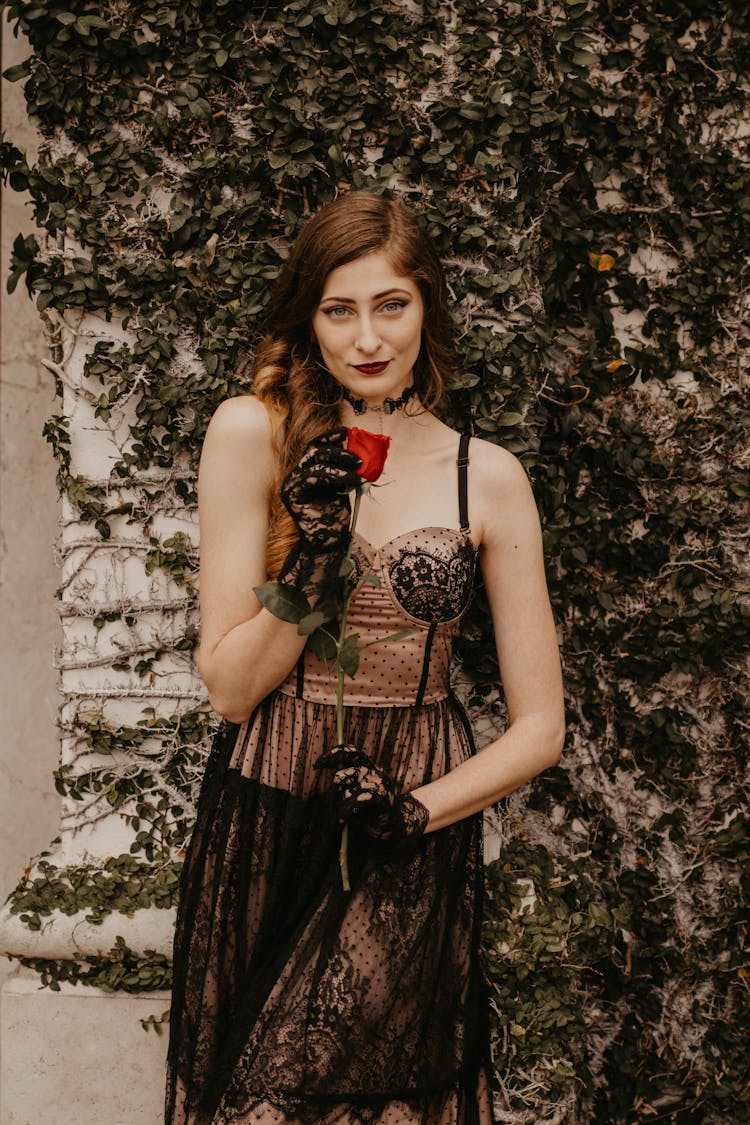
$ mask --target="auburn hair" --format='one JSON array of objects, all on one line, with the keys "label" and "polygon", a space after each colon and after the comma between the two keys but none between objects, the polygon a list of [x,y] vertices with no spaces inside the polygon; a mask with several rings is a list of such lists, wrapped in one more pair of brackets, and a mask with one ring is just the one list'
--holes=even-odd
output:
[{"label": "auburn hair", "polygon": [[[436,410],[442,397],[444,381],[454,365],[446,286],[437,251],[412,212],[402,204],[370,192],[358,191],[344,194],[314,214],[299,235],[273,289],[265,314],[265,333],[254,358],[252,376],[254,394],[263,402],[271,417],[278,486],[295,464],[308,444],[321,433],[340,424],[341,387],[324,366],[310,326],[330,272],[374,251],[385,254],[396,272],[413,280],[420,290],[424,307],[421,347],[414,368],[416,411]],[[276,488],[272,492],[266,563],[269,576],[275,578],[298,534]]]}]

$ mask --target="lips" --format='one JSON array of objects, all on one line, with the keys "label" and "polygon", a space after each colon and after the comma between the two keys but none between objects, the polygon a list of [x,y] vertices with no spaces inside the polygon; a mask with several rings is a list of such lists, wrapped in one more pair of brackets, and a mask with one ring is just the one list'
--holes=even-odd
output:
[{"label": "lips", "polygon": [[382,373],[387,367],[391,360],[381,362],[358,365],[353,365],[355,369],[367,375],[376,375]]}]

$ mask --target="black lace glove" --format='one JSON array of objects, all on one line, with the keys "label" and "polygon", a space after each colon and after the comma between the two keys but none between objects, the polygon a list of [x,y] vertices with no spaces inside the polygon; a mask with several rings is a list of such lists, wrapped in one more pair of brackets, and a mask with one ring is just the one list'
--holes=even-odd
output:
[{"label": "black lace glove", "polygon": [[355,470],[361,462],[357,456],[343,448],[348,432],[344,426],[321,434],[307,446],[298,464],[285,478],[281,487],[281,497],[294,522],[300,537],[282,566],[279,581],[297,587],[307,595],[319,589],[326,579],[337,572],[346,543],[350,520],[351,508],[348,493],[363,482]]},{"label": "black lace glove", "polygon": [[333,769],[331,785],[337,816],[344,821],[356,820],[367,834],[379,840],[404,839],[420,836],[425,832],[429,819],[429,811],[410,793],[397,794],[392,781],[379,769],[368,755],[354,746],[339,745],[320,757],[314,764],[315,769]]}]

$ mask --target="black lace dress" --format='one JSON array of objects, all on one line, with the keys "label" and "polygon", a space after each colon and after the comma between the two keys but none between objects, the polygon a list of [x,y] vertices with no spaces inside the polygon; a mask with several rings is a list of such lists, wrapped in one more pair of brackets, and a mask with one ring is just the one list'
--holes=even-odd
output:
[{"label": "black lace dress", "polygon": [[[352,892],[343,891],[338,860],[340,830],[328,806],[325,774],[312,769],[316,758],[336,743],[334,679],[307,650],[285,682],[262,702],[245,725],[226,727],[211,752],[184,869],[174,951],[174,979],[165,1121],[171,1125],[216,1125],[257,1122],[467,1125],[491,1123],[487,1000],[479,956],[483,869],[481,813],[407,843],[376,841],[351,827],[349,849]],[[466,504],[466,439],[459,450],[459,529],[427,526],[397,537],[378,550],[356,535],[353,555],[360,579],[350,610],[350,627],[364,644],[408,626],[408,638],[365,647],[355,679],[347,679],[345,741],[364,749],[406,791],[439,777],[475,752],[467,720],[448,683],[452,642],[472,589],[476,554],[469,537]],[[379,585],[364,580],[369,573],[379,576]]]}]

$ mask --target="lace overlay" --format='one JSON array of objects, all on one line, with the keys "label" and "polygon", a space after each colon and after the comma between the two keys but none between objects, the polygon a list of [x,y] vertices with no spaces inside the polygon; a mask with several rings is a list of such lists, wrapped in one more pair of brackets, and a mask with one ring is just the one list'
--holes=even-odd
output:
[{"label": "lace overlay", "polygon": [[[334,682],[310,653],[242,727],[226,726],[211,752],[184,870],[174,952],[175,972],[165,1121],[173,1125],[226,1125],[233,1123],[491,1125],[487,1001],[479,957],[483,867],[481,814],[412,839],[377,839],[353,823],[350,830],[350,893],[342,892],[338,862],[339,831],[328,769],[314,769],[315,762],[336,744]],[[449,690],[448,669],[452,639],[471,593],[475,555],[466,531],[426,527],[399,537],[377,550],[358,537],[355,552],[359,585],[352,603],[350,622],[364,642],[409,627],[408,637],[371,646],[348,690],[344,742],[365,752],[399,795],[440,776],[475,752],[465,714]],[[375,573],[379,586],[363,579]]]},{"label": "lace overlay", "polygon": [[404,610],[413,617],[430,622],[443,622],[457,619],[466,607],[471,588],[471,580],[474,572],[475,558],[470,542],[466,542],[453,557],[446,559],[428,550],[406,549],[399,551],[396,558],[388,565],[388,578],[392,591],[399,591],[398,599]]}]

